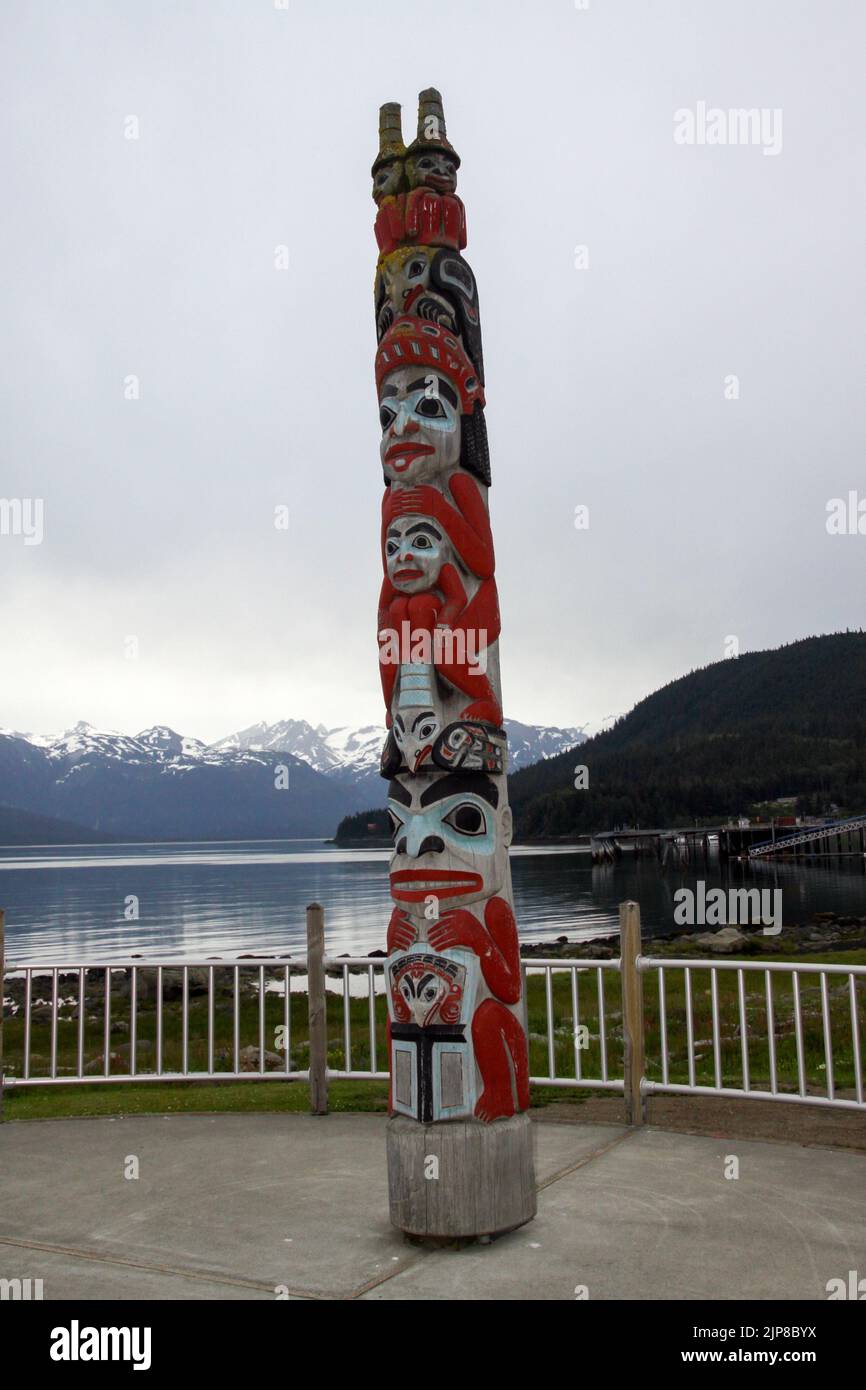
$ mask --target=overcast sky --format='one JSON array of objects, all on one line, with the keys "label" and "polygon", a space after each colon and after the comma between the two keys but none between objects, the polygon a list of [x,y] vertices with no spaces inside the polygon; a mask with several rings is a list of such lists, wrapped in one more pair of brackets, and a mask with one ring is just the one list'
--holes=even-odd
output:
[{"label": "overcast sky", "polygon": [[[863,371],[866,6],[856,0],[567,0],[364,3],[255,0],[3,1],[0,59],[3,302],[0,497],[44,499],[43,543],[0,534],[0,726],[52,732],[81,719],[131,732],[159,722],[210,741],[257,720],[296,717],[330,725],[382,721],[375,633],[381,483],[374,376],[372,163],[380,102],[400,100],[411,139],[419,88],[439,86],[455,148],[482,308],[506,714],[530,722],[596,725],[687,670],[721,658],[732,635],[743,652],[864,623],[865,535],[828,535],[827,500],[866,492]],[[674,112],[708,107],[780,110],[775,144],[677,144]],[[273,526],[278,505],[291,508],[288,532]],[[574,528],[575,507],[589,507],[589,529]],[[129,376],[140,380],[140,399],[124,398]],[[275,248],[285,244],[289,269],[275,268]]]}]

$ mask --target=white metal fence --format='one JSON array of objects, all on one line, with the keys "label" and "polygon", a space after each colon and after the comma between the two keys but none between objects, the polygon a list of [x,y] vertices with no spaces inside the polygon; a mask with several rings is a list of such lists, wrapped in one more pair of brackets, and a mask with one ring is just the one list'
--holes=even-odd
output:
[{"label": "white metal fence", "polygon": [[[612,1052],[621,1035],[611,1008],[610,985],[619,993],[620,960],[529,958],[523,962],[524,996],[527,1004],[531,1084],[567,1089],[609,1090],[622,1093],[624,1089],[621,1060],[618,1069],[613,1061]],[[531,1024],[536,1005],[533,983],[537,977],[543,985],[543,1033],[535,1033]],[[532,1060],[539,1050],[536,1043],[540,1043],[547,1070],[532,1070]],[[558,978],[565,983],[561,1007],[557,1009],[556,986]],[[621,1074],[610,1075],[612,1067]]]},{"label": "white metal fence", "polygon": [[[388,1079],[384,956],[330,957],[324,953],[323,910],[314,904],[308,911],[308,949],[304,956],[233,960],[125,960],[50,966],[3,960],[0,918],[0,1091],[19,1087],[141,1082],[286,1080],[309,1082],[313,1110],[325,1110],[329,1080]],[[621,905],[621,956],[610,960],[530,958],[523,962],[531,1081],[535,1086],[624,1094],[629,1121],[641,1123],[646,1097],[657,1092],[742,1097],[864,1110],[862,1045],[866,967],[776,961],[675,959],[642,955],[638,905]],[[7,1025],[6,1066],[2,1052],[4,1011]]]},{"label": "white metal fence", "polygon": [[[642,973],[658,975],[659,1079],[643,1079],[642,1093],[671,1092],[773,1100],[857,1109],[864,1107],[861,1018],[866,1002],[866,966],[733,960],[701,961],[641,956],[637,964]],[[674,971],[681,975],[684,1001],[678,1022],[681,1034],[679,1056],[685,1067],[685,1081],[672,1080],[672,1042],[669,1036],[669,984]],[[696,980],[709,981],[709,1037],[696,1037]],[[725,1035],[721,982],[730,977],[735,989],[727,1011],[729,1032]],[[844,1087],[837,1086],[836,1058],[850,1074]],[[706,1063],[707,1080],[698,1079],[698,1061]],[[747,979],[758,983],[758,991],[747,991]]]}]

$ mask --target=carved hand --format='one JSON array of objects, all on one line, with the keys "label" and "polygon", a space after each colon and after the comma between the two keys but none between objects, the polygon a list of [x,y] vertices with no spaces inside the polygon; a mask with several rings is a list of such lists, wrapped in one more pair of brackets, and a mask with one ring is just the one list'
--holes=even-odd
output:
[{"label": "carved hand", "polygon": [[389,954],[395,950],[407,950],[414,944],[418,936],[417,928],[401,908],[395,907],[390,918],[386,940],[386,949]]},{"label": "carved hand", "polygon": [[435,950],[443,950],[458,946],[466,947],[481,955],[487,945],[487,933],[472,913],[464,909],[455,909],[442,914],[439,920],[428,928],[428,937]]}]

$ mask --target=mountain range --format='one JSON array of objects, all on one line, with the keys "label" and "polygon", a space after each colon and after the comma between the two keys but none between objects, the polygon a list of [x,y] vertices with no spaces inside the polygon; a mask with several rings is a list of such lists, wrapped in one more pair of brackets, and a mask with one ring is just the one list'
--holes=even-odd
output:
[{"label": "mountain range", "polygon": [[[377,771],[385,728],[374,726],[328,728],[290,719],[273,724],[259,723],[210,744],[158,724],[133,736],[99,729],[83,721],[59,735],[44,735],[0,729],[0,843],[40,843],[122,839],[189,839],[298,838],[332,835],[343,816],[385,802],[385,785]],[[524,767],[574,746],[585,738],[580,728],[559,729],[506,721],[513,767]]]}]

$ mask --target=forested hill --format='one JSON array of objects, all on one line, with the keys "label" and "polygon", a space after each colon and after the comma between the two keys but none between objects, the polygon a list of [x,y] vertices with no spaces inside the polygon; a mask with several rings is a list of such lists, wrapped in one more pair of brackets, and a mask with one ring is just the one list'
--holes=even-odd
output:
[{"label": "forested hill", "polygon": [[[866,633],[857,631],[805,639],[778,649],[729,658],[675,680],[641,702],[614,726],[571,752],[554,757],[515,774],[509,782],[518,838],[565,835],[623,825],[666,826],[745,813],[756,804],[797,796],[800,810],[821,813],[836,805],[842,814],[866,811]],[[574,790],[576,764],[588,767],[589,788]]]}]

